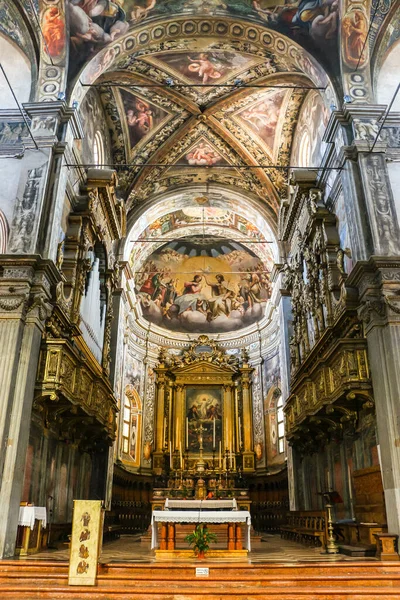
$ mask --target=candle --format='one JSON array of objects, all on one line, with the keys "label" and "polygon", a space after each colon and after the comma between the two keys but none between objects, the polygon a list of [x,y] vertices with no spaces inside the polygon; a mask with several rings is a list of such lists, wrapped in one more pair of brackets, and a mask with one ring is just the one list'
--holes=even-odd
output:
[{"label": "candle", "polygon": [[172,459],[172,443],[170,440],[169,445],[170,462],[170,466],[171,470],[173,468]]},{"label": "candle", "polygon": [[221,455],[221,441],[219,441],[219,469],[221,473],[222,464]]},{"label": "candle", "polygon": [[167,422],[166,417],[164,417],[164,424],[163,441],[164,446],[166,443],[166,438]]},{"label": "candle", "polygon": [[189,432],[188,425],[188,416],[186,419],[186,448],[190,447],[189,446],[189,435],[188,430]]},{"label": "candle", "polygon": [[216,422],[214,418],[213,420],[213,451],[215,451],[216,441]]},{"label": "candle", "polygon": [[240,450],[242,445],[241,432],[241,418],[239,415],[238,421],[238,425],[239,443],[239,450]]},{"label": "candle", "polygon": [[182,446],[181,441],[179,445],[180,455],[180,466],[181,470],[183,469],[183,465],[182,450]]},{"label": "candle", "polygon": [[331,486],[331,474],[329,468],[327,471],[327,477],[328,491],[331,491],[332,487]]},{"label": "candle", "polygon": [[232,449],[233,448],[230,448],[230,467],[232,471],[233,465]]}]

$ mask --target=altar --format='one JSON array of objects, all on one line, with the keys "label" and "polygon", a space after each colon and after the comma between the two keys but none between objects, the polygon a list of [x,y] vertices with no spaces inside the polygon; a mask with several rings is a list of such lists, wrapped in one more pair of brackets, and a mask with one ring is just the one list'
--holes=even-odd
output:
[{"label": "altar", "polygon": [[[157,558],[192,554],[191,550],[176,549],[176,525],[189,524],[195,526],[199,524],[214,524],[227,526],[227,548],[223,550],[211,550],[211,556],[218,555],[222,556],[239,557],[246,556],[251,549],[251,517],[249,511],[243,510],[238,510],[235,498],[223,500],[178,500],[166,498],[164,510],[154,510],[152,514],[151,529],[151,549],[155,550]],[[158,524],[161,524],[161,538],[159,542]],[[245,535],[242,534],[242,526],[245,526]]]},{"label": "altar", "polygon": [[245,557],[250,549],[250,504],[246,476],[254,473],[255,465],[252,414],[252,368],[249,364],[246,350],[234,355],[219,348],[213,340],[202,334],[182,355],[178,356],[161,348],[158,365],[154,370],[156,374],[156,424],[155,447],[152,452],[154,480],[151,529],[152,537],[151,546],[159,557],[164,553],[193,553],[177,547],[177,541],[182,542],[190,524],[214,524],[219,536],[219,546],[226,546],[224,550],[210,550],[209,554],[218,552],[225,556],[236,554]]}]

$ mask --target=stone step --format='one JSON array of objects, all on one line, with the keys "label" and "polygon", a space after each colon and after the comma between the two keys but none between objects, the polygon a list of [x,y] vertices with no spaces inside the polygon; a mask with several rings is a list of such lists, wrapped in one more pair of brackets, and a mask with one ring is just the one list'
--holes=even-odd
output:
[{"label": "stone step", "polygon": [[10,587],[2,587],[0,591],[2,600],[35,600],[39,599],[60,600],[161,600],[222,600],[253,600],[257,599],[302,600],[394,600],[400,599],[400,587],[385,589],[379,588],[375,589],[355,587],[350,584],[334,590],[330,587],[328,582],[324,588],[317,589],[313,586],[305,587],[301,589],[295,586],[288,586],[283,589],[279,586],[267,587],[260,589],[237,589],[233,592],[224,586],[204,589],[200,581],[196,589],[182,587],[178,590],[167,590],[161,584],[156,590],[150,590],[145,584],[134,591],[130,591],[124,586],[113,586],[111,594],[109,589],[92,588],[73,586],[60,586],[56,588],[52,586],[21,586],[17,589]]},{"label": "stone step", "polygon": [[[302,563],[266,563],[262,564],[215,562],[211,559],[179,562],[149,563],[112,562],[99,564],[98,575],[95,587],[68,586],[68,563],[64,561],[30,560],[0,561],[0,600],[29,600],[204,600],[304,600],[400,600],[400,563],[372,561],[353,561]],[[195,569],[200,566],[209,568],[209,577],[196,577]]]}]

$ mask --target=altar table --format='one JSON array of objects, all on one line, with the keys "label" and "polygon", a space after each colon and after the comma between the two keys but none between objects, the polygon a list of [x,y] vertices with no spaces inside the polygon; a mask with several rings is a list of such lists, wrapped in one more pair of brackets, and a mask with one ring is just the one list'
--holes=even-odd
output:
[{"label": "altar table", "polygon": [[206,510],[217,509],[230,509],[237,510],[237,504],[235,498],[229,499],[214,499],[204,500],[192,499],[188,500],[180,499],[174,499],[166,498],[165,503],[165,510],[176,509],[202,509]]},{"label": "altar table", "polygon": [[158,547],[158,531],[157,524],[161,522],[162,526],[160,550],[175,550],[175,524],[191,523],[196,524],[202,523],[207,524],[212,523],[228,525],[228,550],[242,550],[242,535],[240,524],[244,523],[247,527],[246,534],[243,545],[249,552],[251,549],[250,532],[251,528],[251,517],[249,511],[229,511],[223,510],[219,511],[205,510],[164,510],[166,511],[155,510],[152,514],[152,537],[151,548],[154,549]]},{"label": "altar table", "polygon": [[46,529],[47,517],[46,507],[30,506],[21,506],[19,510],[18,531],[17,537],[16,552],[21,555],[25,555],[38,552],[41,546],[43,529]]}]

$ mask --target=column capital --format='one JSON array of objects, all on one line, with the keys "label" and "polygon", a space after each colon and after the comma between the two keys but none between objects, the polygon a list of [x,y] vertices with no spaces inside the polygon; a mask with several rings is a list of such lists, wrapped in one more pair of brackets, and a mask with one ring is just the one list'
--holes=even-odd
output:
[{"label": "column capital", "polygon": [[374,145],[373,152],[386,152],[387,141],[383,139],[381,134],[376,142],[376,138],[380,130],[380,122],[386,110],[386,105],[361,104],[349,104],[344,105],[342,109],[333,111],[326,129],[323,140],[324,142],[331,143],[335,141],[342,126],[343,127],[351,128],[352,135],[347,135],[348,140],[355,148],[355,152],[370,152],[373,143]]},{"label": "column capital", "polygon": [[55,135],[59,124],[64,124],[69,123],[72,129],[73,135],[75,139],[82,139],[84,136],[83,128],[78,111],[78,107],[69,107],[65,101],[52,101],[48,102],[31,102],[22,104],[24,109],[32,121],[31,128],[35,138],[47,138]]},{"label": "column capital", "polygon": [[367,332],[375,326],[382,326],[391,323],[396,324],[400,324],[400,297],[398,293],[400,282],[400,257],[373,256],[367,261],[359,261],[351,273],[347,282],[358,288],[360,304],[358,309],[359,315],[366,327]]},{"label": "column capital", "polygon": [[52,261],[44,260],[39,255],[28,255],[20,257],[13,255],[1,255],[0,260],[0,268],[1,272],[0,283],[0,317],[5,318],[24,318],[28,320],[33,318],[38,320],[38,324],[42,326],[51,313],[52,309],[50,302],[56,285],[62,277]]}]

